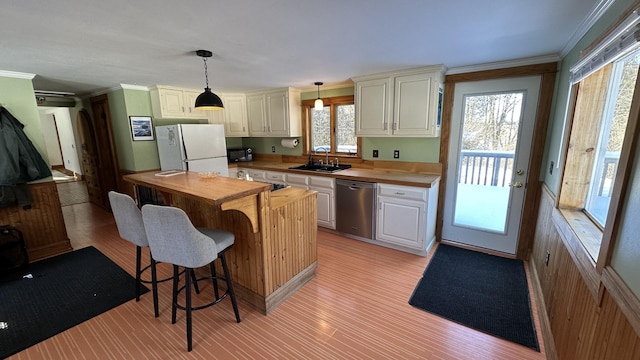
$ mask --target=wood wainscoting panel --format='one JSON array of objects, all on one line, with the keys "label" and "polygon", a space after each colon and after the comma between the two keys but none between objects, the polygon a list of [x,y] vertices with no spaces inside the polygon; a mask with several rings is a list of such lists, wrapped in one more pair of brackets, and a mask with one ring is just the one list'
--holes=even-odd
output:
[{"label": "wood wainscoting panel", "polygon": [[30,262],[67,252],[72,250],[66,229],[55,181],[28,184],[32,199],[32,207],[26,210],[19,206],[0,208],[0,225],[12,225],[22,232],[26,245]]},{"label": "wood wainscoting panel", "polygon": [[265,263],[271,265],[265,269],[265,280],[266,294],[269,295],[284,285],[291,279],[304,270],[316,263],[317,259],[317,210],[316,199],[317,193],[312,191],[306,191],[307,195],[298,201],[286,203],[285,205],[271,209],[271,242],[264,244],[265,257],[270,258],[265,260]]},{"label": "wood wainscoting panel", "polygon": [[[535,237],[530,265],[533,269],[534,281],[540,284],[533,289],[537,292],[538,309],[546,310],[551,334],[543,334],[548,351],[554,347],[548,345],[552,340],[557,354],[547,354],[548,358],[571,359],[640,359],[640,335],[634,331],[632,324],[624,314],[619,304],[604,283],[602,300],[599,304],[592,294],[572,255],[563,242],[553,220],[555,199],[547,187],[542,188]],[[549,332],[548,328],[543,327],[543,332]],[[549,251],[548,265],[546,260]]]}]

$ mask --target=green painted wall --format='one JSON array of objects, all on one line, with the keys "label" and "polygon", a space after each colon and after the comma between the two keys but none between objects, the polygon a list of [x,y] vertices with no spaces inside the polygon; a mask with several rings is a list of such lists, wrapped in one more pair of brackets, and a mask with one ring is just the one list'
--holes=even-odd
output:
[{"label": "green painted wall", "polygon": [[148,91],[144,91],[125,89],[123,91],[127,115],[126,124],[126,129],[128,133],[128,140],[130,141],[133,154],[134,165],[133,170],[138,171],[157,169],[160,167],[159,159],[157,153],[157,148],[156,141],[134,141],[132,140],[129,116],[151,116],[155,126],[155,122],[152,116],[152,111],[150,97]]},{"label": "green painted wall", "polygon": [[[366,136],[363,140],[363,159],[370,160],[382,160],[412,162],[420,162],[439,163],[440,138],[367,138]],[[394,150],[399,150],[400,155],[399,159],[393,159]],[[379,157],[374,159],[372,155],[373,150],[378,150]]]},{"label": "green painted wall", "polygon": [[24,125],[24,132],[34,145],[46,163],[48,163],[48,155],[40,118],[34,93],[33,85],[31,79],[23,79],[4,77],[0,77],[0,105],[4,107],[16,118]]},{"label": "green painted wall", "polygon": [[111,119],[112,128],[114,135],[114,140],[118,161],[119,168],[125,170],[135,170],[132,148],[131,147],[131,134],[129,129],[127,113],[123,90],[121,89],[107,94]]},{"label": "green painted wall", "polygon": [[[271,154],[290,155],[294,156],[298,155],[302,155],[302,146],[298,146],[292,149],[283,147],[281,145],[281,138],[259,138],[253,137],[251,138],[242,138],[242,146],[247,147],[251,147],[255,153],[266,154]],[[272,151],[272,147],[275,147],[275,152]],[[301,138],[298,137],[299,142],[302,142]]]}]

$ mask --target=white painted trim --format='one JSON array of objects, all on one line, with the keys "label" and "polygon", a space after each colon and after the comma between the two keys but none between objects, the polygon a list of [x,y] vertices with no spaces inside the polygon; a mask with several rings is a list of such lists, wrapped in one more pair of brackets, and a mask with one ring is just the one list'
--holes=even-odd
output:
[{"label": "white painted trim", "polygon": [[563,58],[572,50],[579,41],[589,30],[602,16],[616,0],[602,0],[597,4],[596,4],[592,10],[582,23],[576,30],[560,53],[560,56]]},{"label": "white painted trim", "polygon": [[553,62],[557,62],[561,60],[560,55],[547,55],[543,56],[519,59],[496,62],[474,65],[451,68],[444,74],[448,75],[491,70],[508,68],[512,67],[532,65]]},{"label": "white painted trim", "polygon": [[[321,85],[320,87],[320,91],[321,91],[344,88],[353,88],[355,83],[351,80],[346,80],[346,81],[338,83],[326,84]],[[310,85],[309,87],[299,88],[301,92],[305,92],[316,91],[316,93],[318,89],[316,85]]]},{"label": "white painted trim", "polygon": [[145,86],[138,85],[124,84],[120,84],[121,88],[123,89],[132,90],[145,91],[149,91],[149,87]]},{"label": "white painted trim", "polygon": [[37,74],[26,73],[16,72],[10,71],[0,70],[0,77],[7,77],[12,78],[27,79],[32,80],[36,75]]}]

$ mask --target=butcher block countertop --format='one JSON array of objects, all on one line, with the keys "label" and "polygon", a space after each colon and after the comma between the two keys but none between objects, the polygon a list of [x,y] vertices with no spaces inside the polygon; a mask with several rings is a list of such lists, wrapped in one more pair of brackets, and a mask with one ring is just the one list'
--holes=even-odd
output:
[{"label": "butcher block countertop", "polygon": [[222,203],[252,195],[258,194],[269,189],[271,185],[258,182],[250,182],[237,179],[219,176],[211,178],[204,178],[195,172],[185,172],[169,176],[157,176],[158,172],[154,171],[152,172],[138,173],[124,176],[124,179],[138,185],[150,186],[160,191],[171,193],[178,193],[192,198],[196,200],[203,201],[212,205],[220,205]]},{"label": "butcher block countertop", "polygon": [[230,164],[230,168],[234,166],[244,168],[266,170],[309,175],[314,176],[323,176],[349,180],[382,183],[429,188],[436,184],[440,181],[440,175],[436,174],[423,173],[389,169],[373,169],[354,167],[336,172],[332,173],[327,173],[311,171],[288,169],[291,167],[298,166],[302,163],[295,163],[264,161],[254,161]]}]

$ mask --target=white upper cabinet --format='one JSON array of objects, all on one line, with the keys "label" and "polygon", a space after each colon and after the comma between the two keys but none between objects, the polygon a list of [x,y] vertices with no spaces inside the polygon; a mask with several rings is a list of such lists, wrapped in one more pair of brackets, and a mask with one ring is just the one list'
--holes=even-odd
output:
[{"label": "white upper cabinet", "polygon": [[382,137],[389,136],[416,137],[436,137],[440,135],[440,120],[442,104],[442,85],[444,78],[444,66],[430,66],[403,71],[358,77],[353,79],[355,83],[356,120],[356,136]]},{"label": "white upper cabinet", "polygon": [[267,130],[266,117],[266,113],[265,98],[263,94],[257,94],[255,95],[248,95],[246,99],[247,103],[247,114],[249,129],[249,134],[252,136],[267,136],[268,132]]},{"label": "white upper cabinet", "polygon": [[278,137],[292,137],[301,136],[301,122],[300,91],[292,88],[285,88],[261,92],[249,93],[246,98],[247,104],[247,115],[249,127],[249,136]]},{"label": "white upper cabinet", "polygon": [[388,135],[389,123],[391,116],[390,110],[391,108],[391,81],[389,77],[384,78],[358,81],[355,85],[356,125],[356,134],[360,136],[375,135]]},{"label": "white upper cabinet", "polygon": [[150,88],[150,95],[153,114],[155,118],[196,119],[207,119],[209,115],[208,111],[196,110],[194,107],[196,98],[201,93],[194,90],[162,86],[155,86]]},{"label": "white upper cabinet", "polygon": [[221,111],[211,110],[208,119],[211,124],[225,124],[225,136],[230,137],[243,137],[248,136],[247,109],[246,102],[246,98],[244,94],[218,94],[223,102],[224,109]]}]

